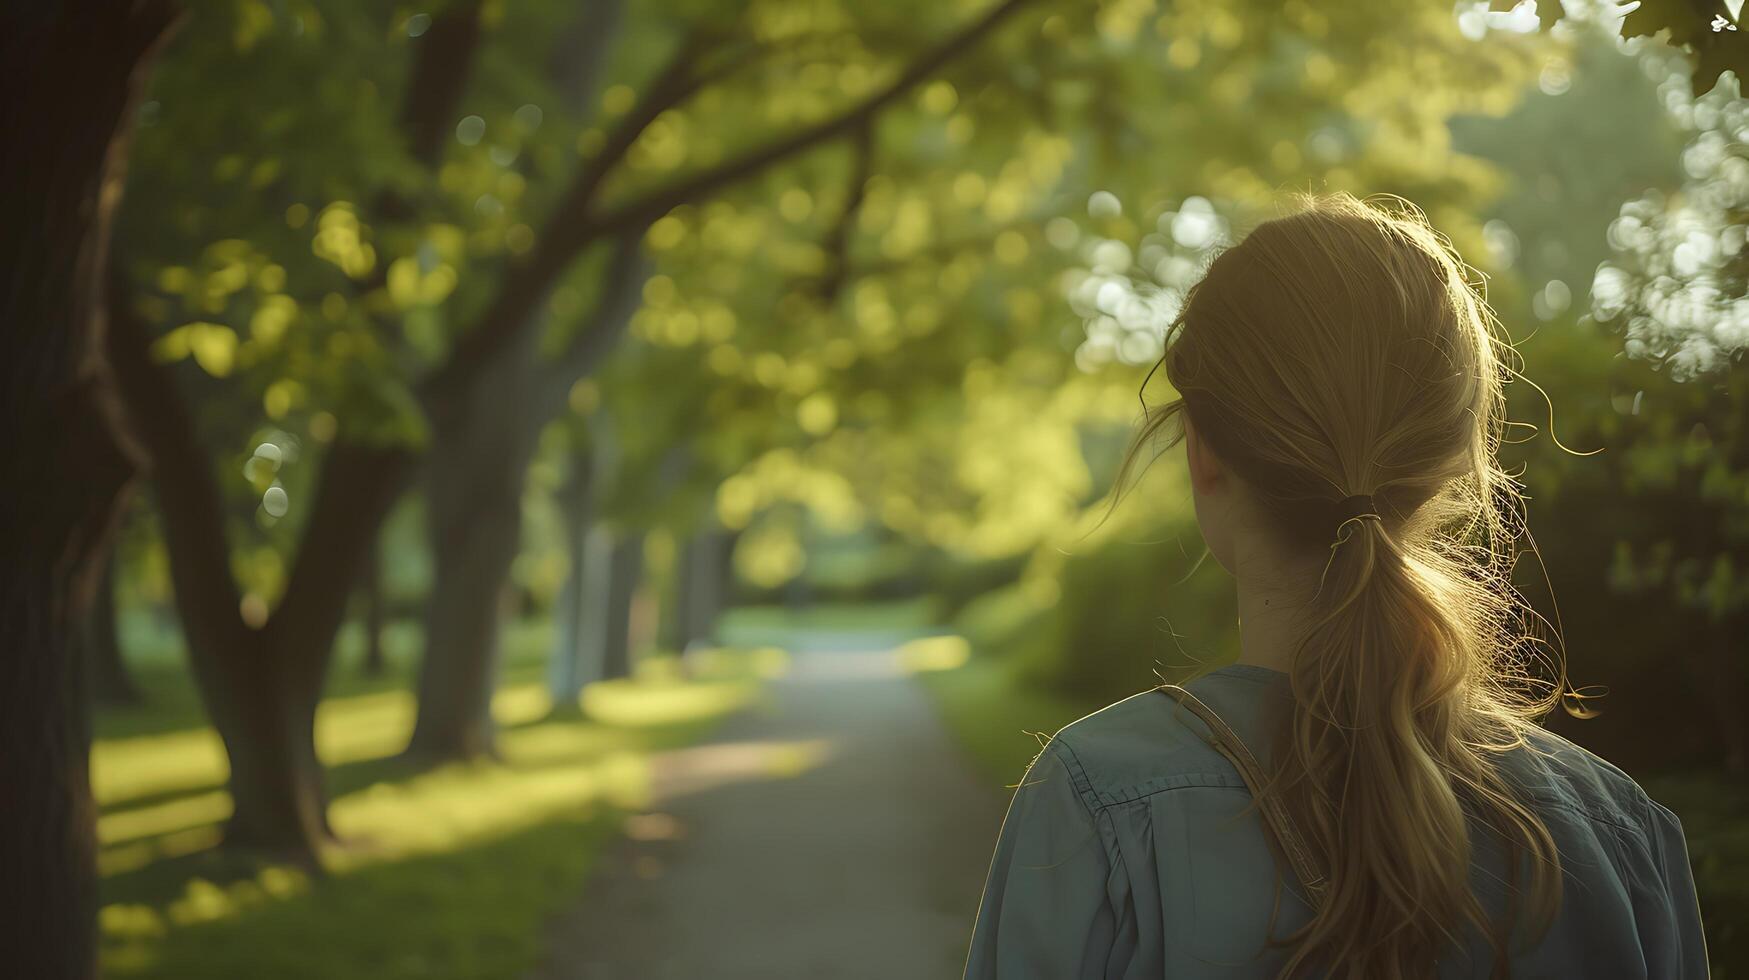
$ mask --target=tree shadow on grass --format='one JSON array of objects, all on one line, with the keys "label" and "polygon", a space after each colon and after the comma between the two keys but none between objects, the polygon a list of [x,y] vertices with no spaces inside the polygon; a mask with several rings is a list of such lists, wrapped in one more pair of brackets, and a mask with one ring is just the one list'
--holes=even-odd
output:
[{"label": "tree shadow on grass", "polygon": [[440,976],[515,977],[531,967],[539,954],[541,926],[555,910],[574,899],[601,843],[618,827],[616,812],[598,805],[558,815],[545,822],[450,851],[372,865],[318,879],[272,874],[274,867],[216,853],[191,855],[150,866],[127,888],[107,888],[110,902],[140,903],[106,908],[102,959],[107,976],[192,979],[245,977],[265,979],[368,977],[394,980]]},{"label": "tree shadow on grass", "polygon": [[[756,686],[751,674],[689,679],[669,691],[660,681],[631,690],[616,687],[620,717],[599,718],[582,710],[522,712],[500,726],[506,759],[426,768],[398,756],[404,733],[385,739],[381,704],[354,703],[359,725],[376,729],[341,751],[364,752],[326,770],[337,830],[351,836],[326,855],[331,874],[312,877],[266,856],[215,848],[229,811],[220,764],[188,753],[213,751],[210,738],[130,742],[135,735],[187,732],[186,717],[160,701],[153,707],[178,719],[112,736],[113,792],[146,791],[110,800],[101,813],[115,832],[102,857],[112,869],[101,883],[104,967],[111,976],[176,977],[515,976],[534,961],[542,923],[555,904],[571,900],[599,841],[618,825],[613,816],[632,805],[650,753],[689,743],[745,703]],[[345,699],[377,699],[396,684],[385,678],[380,685],[351,687],[328,702],[346,714]],[[539,664],[506,670],[505,687],[539,683]],[[701,679],[726,682],[708,697],[688,699],[677,690]],[[153,784],[140,775],[179,780],[181,785]]]},{"label": "tree shadow on grass", "polygon": [[[372,806],[372,794],[387,793],[388,812],[404,807],[411,823],[441,822],[452,810],[502,794],[513,800],[520,789],[536,794],[532,804],[564,811],[565,793],[578,794],[580,805],[601,806],[613,795],[609,788],[588,783],[619,758],[645,759],[650,753],[688,743],[730,712],[728,708],[700,717],[634,726],[607,725],[578,711],[528,719],[503,728],[508,750],[506,759],[432,767],[417,765],[394,753],[335,766],[326,771],[331,801],[340,809],[355,801]],[[106,858],[119,853],[129,867],[106,876],[101,887],[104,904],[143,905],[163,910],[187,898],[192,883],[251,891],[250,882],[278,865],[271,855],[240,853],[215,846],[230,808],[227,800],[208,814],[169,811],[165,825],[106,847]],[[347,878],[379,863],[400,864],[423,857],[394,855],[396,825],[378,813],[368,832],[343,839],[329,857],[339,857]],[[222,785],[208,784],[154,794],[105,809],[105,817],[130,814],[222,792]],[[490,836],[490,815],[475,815],[487,828],[482,837]],[[456,848],[472,847],[464,838]]]}]

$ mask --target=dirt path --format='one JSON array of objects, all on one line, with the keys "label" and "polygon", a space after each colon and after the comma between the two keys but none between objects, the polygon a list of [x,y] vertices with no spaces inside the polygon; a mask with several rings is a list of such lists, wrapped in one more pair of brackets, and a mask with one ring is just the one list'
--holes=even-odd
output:
[{"label": "dirt path", "polygon": [[773,682],[768,703],[730,721],[708,743],[667,755],[659,761],[654,811],[629,821],[628,838],[607,850],[582,902],[551,925],[547,958],[533,980],[918,980],[959,975],[981,886],[1006,799],[1000,787],[981,784],[925,694],[898,666],[893,651],[826,650],[812,644],[783,679]]}]

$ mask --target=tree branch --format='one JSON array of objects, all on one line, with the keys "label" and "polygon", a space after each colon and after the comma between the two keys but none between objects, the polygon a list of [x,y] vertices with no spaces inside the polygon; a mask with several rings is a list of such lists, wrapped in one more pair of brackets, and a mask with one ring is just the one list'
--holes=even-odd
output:
[{"label": "tree branch", "polygon": [[[149,329],[129,304],[126,286],[113,276],[107,300],[111,323],[107,349],[135,431],[148,451],[151,475],[166,528],[165,536],[180,617],[193,643],[211,651],[232,651],[249,631],[238,612],[241,595],[231,569],[224,499],[206,450],[200,445],[190,408],[169,371],[151,358]],[[366,446],[338,443],[325,454],[314,497],[283,595],[266,626],[292,655],[291,676],[312,696],[329,661],[326,643],[343,618],[350,587],[334,588],[335,580],[354,578],[385,514],[411,481],[417,456],[411,450],[394,446]]]},{"label": "tree branch", "polygon": [[575,241],[575,216],[587,211],[601,185],[655,119],[690,96],[705,84],[707,77],[693,71],[711,36],[711,32],[699,30],[686,37],[647,87],[636,105],[608,134],[602,147],[576,175],[542,234],[542,241],[575,254],[587,241]]},{"label": "tree branch", "polygon": [[448,359],[418,387],[430,412],[437,416],[466,401],[463,389],[475,382],[487,361],[504,350],[517,330],[532,329],[528,322],[555,280],[590,240],[577,236],[573,215],[585,211],[603,181],[655,118],[687,98],[703,84],[703,78],[692,70],[713,34],[699,29],[685,38],[645,90],[637,105],[613,128],[600,151],[579,171],[524,261],[507,268],[496,295],[476,324],[457,341]]},{"label": "tree branch", "polygon": [[1031,0],[1003,0],[983,16],[915,60],[885,88],[830,119],[747,152],[716,167],[676,181],[579,223],[579,233],[587,237],[611,233],[631,222],[656,220],[678,205],[698,199],[755,174],[770,165],[857,129],[916,85],[974,46],[994,29]]},{"label": "tree branch", "polygon": [[[429,408],[437,412],[458,401],[457,395],[476,380],[484,362],[500,353],[518,330],[527,329],[527,322],[552,284],[584,246],[605,235],[640,230],[679,204],[697,199],[753,175],[767,167],[857,129],[912,88],[976,44],[1031,0],[1003,0],[986,13],[916,59],[883,89],[828,120],[746,152],[718,166],[674,182],[591,218],[591,198],[616,159],[629,149],[639,132],[629,125],[633,119],[655,119],[661,78],[648,92],[642,112],[634,111],[592,164],[582,172],[525,260],[508,268],[498,293],[473,326],[456,344],[447,360],[419,388]],[[692,76],[672,62],[661,77],[677,72],[677,80],[667,83],[684,92]]]},{"label": "tree branch", "polygon": [[285,590],[267,625],[280,649],[288,654],[288,679],[300,686],[296,696],[311,699],[318,696],[331,655],[333,637],[344,619],[347,603],[389,510],[413,481],[419,456],[413,450],[402,446],[351,444],[341,441],[327,450],[291,567],[287,571]]},{"label": "tree branch", "polygon": [[133,433],[147,450],[149,470],[165,526],[165,539],[178,609],[191,643],[208,643],[219,649],[246,631],[238,612],[241,596],[231,569],[223,499],[208,456],[200,445],[190,407],[167,369],[152,360],[150,330],[130,304],[127,289],[118,274],[111,275],[107,293],[107,351]]},{"label": "tree branch", "polygon": [[[446,137],[463,96],[480,41],[480,0],[462,0],[440,13],[417,42],[401,116],[410,155],[427,170],[434,170],[442,160]],[[415,214],[414,204],[390,187],[384,187],[375,198],[372,213],[394,221],[410,220]],[[354,284],[354,293],[361,296],[386,286],[388,262],[380,262],[369,277]]]},{"label": "tree branch", "polygon": [[407,134],[411,155],[426,168],[433,168],[440,162],[453,117],[464,95],[480,39],[480,0],[463,0],[450,6],[435,18],[425,33],[415,41],[417,47],[401,119]]},{"label": "tree branch", "polygon": [[642,253],[642,229],[635,234],[622,235],[616,246],[613,258],[603,277],[603,291],[586,322],[579,326],[558,356],[542,365],[536,397],[539,417],[544,420],[556,414],[577,379],[590,375],[617,343],[641,303],[642,289],[649,272],[649,263]]},{"label": "tree branch", "polygon": [[851,233],[866,196],[866,188],[872,174],[874,151],[874,131],[873,120],[869,120],[856,132],[854,150],[855,156],[851,174],[847,182],[847,200],[823,244],[827,255],[827,267],[819,286],[819,293],[823,302],[829,305],[835,301],[849,273],[849,248]]},{"label": "tree branch", "polygon": [[1010,221],[978,233],[937,241],[906,256],[843,266],[840,274],[845,281],[900,271],[915,264],[926,262],[937,262],[955,257],[960,253],[973,250],[990,250],[999,235],[1008,230],[1035,229],[1055,215],[1048,214]]}]

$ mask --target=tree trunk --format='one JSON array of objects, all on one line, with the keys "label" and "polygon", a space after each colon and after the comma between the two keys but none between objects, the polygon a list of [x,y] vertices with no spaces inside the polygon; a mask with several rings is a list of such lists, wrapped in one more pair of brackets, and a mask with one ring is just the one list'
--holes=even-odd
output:
[{"label": "tree trunk", "polygon": [[439,507],[436,492],[430,495],[436,573],[426,617],[424,660],[419,677],[417,722],[406,753],[427,761],[492,756],[495,747],[490,705],[499,655],[501,597],[520,537],[520,506],[492,500],[470,515],[466,508]]},{"label": "tree trunk", "polygon": [[604,642],[600,676],[602,680],[629,677],[632,663],[631,628],[633,602],[638,593],[642,576],[645,534],[640,530],[629,530],[614,534],[608,580],[606,584],[607,616],[604,626]]},{"label": "tree trunk", "polygon": [[629,661],[634,666],[640,658],[659,648],[661,640],[660,633],[660,619],[665,605],[659,589],[647,578],[635,585],[629,605],[627,648]]},{"label": "tree trunk", "polygon": [[[252,638],[241,637],[222,654],[191,648],[191,658],[222,678],[225,694],[208,702],[225,746],[230,768],[228,785],[234,808],[224,832],[227,846],[261,852],[310,867],[319,866],[320,847],[332,837],[326,818],[327,797],[314,747],[314,698],[306,705],[286,696],[286,684],[276,666],[286,659],[268,634],[258,633]],[[235,670],[239,652],[253,645],[260,659],[260,670]]]},{"label": "tree trunk", "polygon": [[677,551],[674,578],[673,598],[666,618],[671,624],[672,636],[670,641],[676,650],[683,652],[693,645],[700,634],[698,612],[702,605],[703,598],[701,584],[694,580],[699,576],[702,557],[700,537],[705,529],[701,527],[683,540]]},{"label": "tree trunk", "polygon": [[0,661],[0,785],[13,804],[0,810],[0,961],[11,975],[62,980],[95,976],[96,841],[88,769],[90,732],[81,634],[123,494],[138,464],[103,357],[101,298],[111,221],[119,198],[134,107],[153,52],[175,19],[169,4],[139,3],[116,8],[63,4],[10,4],[0,19],[0,171],[6,175],[6,219],[0,223],[0,264],[7,284],[0,292],[0,320],[9,348],[0,362],[0,420],[6,493],[0,528],[7,558],[0,566],[0,631],[7,649]]},{"label": "tree trunk", "polygon": [[367,559],[362,590],[364,642],[365,646],[361,670],[365,677],[380,678],[386,673],[386,662],[383,645],[383,635],[386,624],[385,605],[382,580],[381,545],[380,540],[372,546]]},{"label": "tree trunk", "polygon": [[426,617],[424,659],[420,671],[417,721],[406,754],[426,762],[494,755],[494,727],[490,710],[498,660],[502,597],[520,542],[526,475],[542,423],[534,390],[541,331],[531,329],[488,371],[471,408],[436,429],[427,481],[428,526],[436,572]]},{"label": "tree trunk", "polygon": [[314,717],[337,634],[365,556],[395,499],[405,490],[413,472],[413,455],[400,449],[338,443],[328,451],[285,592],[269,623],[257,630],[243,621],[223,523],[225,507],[211,462],[198,441],[188,407],[167,368],[151,361],[147,331],[118,287],[111,299],[110,353],[139,434],[149,450],[157,503],[162,515],[176,601],[196,686],[227,752],[234,809],[225,834],[226,843],[315,867],[329,833],[321,770],[314,747]]},{"label": "tree trunk", "polygon": [[102,562],[102,573],[93,597],[90,613],[83,625],[82,637],[91,679],[91,694],[93,702],[100,705],[116,707],[134,706],[142,703],[143,698],[123,656],[119,640],[115,598],[116,570],[119,559],[112,544]]},{"label": "tree trunk", "polygon": [[[490,706],[493,678],[492,666],[499,619],[497,603],[519,543],[522,497],[527,470],[542,428],[562,407],[574,381],[591,373],[621,334],[637,307],[644,278],[639,236],[629,236],[619,244],[605,275],[602,296],[587,325],[579,328],[559,358],[543,362],[537,349],[544,329],[527,329],[473,390],[471,410],[437,415],[435,458],[444,464],[430,470],[429,499],[436,578],[427,628],[427,654],[421,668],[419,717],[407,754],[428,759],[463,758],[491,750]],[[609,424],[598,426],[591,481],[595,486],[610,482],[617,463]],[[565,673],[578,664],[562,662],[553,665],[555,704],[571,704],[586,672]]]},{"label": "tree trunk", "polygon": [[565,695],[555,703],[575,705],[585,684],[603,677],[608,653],[611,591],[609,584],[612,578],[615,552],[613,531],[605,524],[596,524],[588,530],[581,544],[581,581],[577,644],[571,649],[565,675],[566,683],[562,690],[555,690],[555,697]]},{"label": "tree trunk", "polygon": [[586,628],[591,621],[588,617],[589,591],[596,579],[590,577],[587,546],[592,508],[593,475],[590,457],[582,452],[572,455],[570,472],[558,498],[567,540],[571,546],[567,576],[556,603],[554,641],[548,663],[548,683],[553,705],[562,711],[576,706],[584,678],[582,654]]},{"label": "tree trunk", "polygon": [[[636,305],[643,278],[636,245],[642,234],[627,237],[606,275],[603,301],[554,362],[540,363],[537,346],[547,318],[531,313],[520,334],[474,387],[469,411],[438,414],[435,458],[445,462],[429,474],[430,530],[437,573],[426,623],[426,650],[420,673],[418,718],[407,754],[429,760],[474,757],[495,751],[490,709],[501,626],[500,599],[520,542],[522,495],[528,466],[541,430],[559,409],[576,378],[587,375],[618,339]],[[586,4],[556,51],[552,66],[579,106],[592,105],[601,58],[618,27],[619,2]],[[587,583],[577,561],[559,601],[556,648],[548,667],[555,705],[574,704],[581,688]],[[590,483],[586,473],[568,507],[586,515]],[[572,532],[580,550],[582,530]]]},{"label": "tree trunk", "polygon": [[686,579],[690,568],[691,537],[677,538],[669,574],[665,578],[660,589],[659,606],[654,642],[658,648],[676,651],[684,650],[688,641],[686,622]]},{"label": "tree trunk", "polygon": [[675,617],[678,623],[677,649],[685,650],[696,644],[707,644],[714,641],[716,619],[724,607],[728,581],[728,535],[708,515],[686,542],[677,574],[678,582]]}]

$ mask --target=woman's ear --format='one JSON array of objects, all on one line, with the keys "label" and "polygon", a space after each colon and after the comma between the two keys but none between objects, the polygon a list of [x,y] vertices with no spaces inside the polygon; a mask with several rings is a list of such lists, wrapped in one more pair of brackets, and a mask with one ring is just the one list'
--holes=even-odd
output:
[{"label": "woman's ear", "polygon": [[1187,462],[1193,487],[1199,494],[1207,495],[1219,490],[1223,482],[1224,472],[1219,460],[1194,428],[1188,413],[1182,413],[1184,427]]}]

